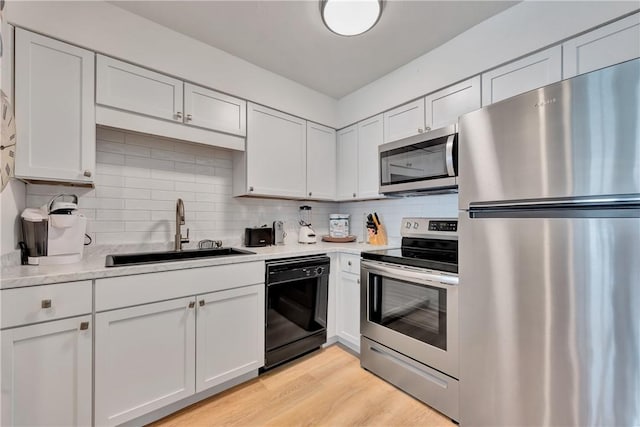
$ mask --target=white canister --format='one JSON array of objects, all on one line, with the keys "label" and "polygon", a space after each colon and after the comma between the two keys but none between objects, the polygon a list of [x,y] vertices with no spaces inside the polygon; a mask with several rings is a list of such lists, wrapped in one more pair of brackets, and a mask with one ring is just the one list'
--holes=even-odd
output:
[{"label": "white canister", "polygon": [[329,219],[329,233],[330,237],[336,238],[345,237],[349,236],[349,214],[330,214]]}]

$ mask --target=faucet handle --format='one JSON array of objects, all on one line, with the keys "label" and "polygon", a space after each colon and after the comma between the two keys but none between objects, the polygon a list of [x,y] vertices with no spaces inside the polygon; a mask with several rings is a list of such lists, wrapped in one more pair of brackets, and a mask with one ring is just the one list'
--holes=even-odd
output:
[{"label": "faucet handle", "polygon": [[186,237],[182,237],[182,235],[180,235],[181,241],[181,243],[189,243],[189,228],[187,228],[187,233]]}]

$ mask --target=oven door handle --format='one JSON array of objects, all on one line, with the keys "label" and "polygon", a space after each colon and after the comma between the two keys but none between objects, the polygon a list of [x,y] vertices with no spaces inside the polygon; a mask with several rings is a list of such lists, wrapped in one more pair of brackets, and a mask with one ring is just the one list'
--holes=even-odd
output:
[{"label": "oven door handle", "polygon": [[453,286],[457,286],[459,282],[459,278],[455,276],[435,274],[428,272],[417,271],[400,267],[394,267],[372,262],[362,261],[361,264],[362,269],[372,273],[377,273],[386,277],[413,282],[439,288],[449,289]]},{"label": "oven door handle", "polygon": [[455,176],[455,173],[453,159],[453,152],[455,135],[450,135],[447,140],[445,147],[446,155],[446,167],[448,176]]}]

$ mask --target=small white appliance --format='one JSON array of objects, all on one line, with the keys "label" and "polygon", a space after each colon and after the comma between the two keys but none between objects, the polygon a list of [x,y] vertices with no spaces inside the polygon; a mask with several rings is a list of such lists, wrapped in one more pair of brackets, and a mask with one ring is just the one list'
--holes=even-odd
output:
[{"label": "small white appliance", "polygon": [[[45,205],[40,208],[27,208],[21,213],[21,218],[24,249],[27,253],[26,264],[35,265],[68,264],[81,261],[83,252],[86,228],[86,217],[78,212],[78,199],[76,195],[68,195],[62,194],[54,197]],[[71,197],[71,202],[63,200]]]},{"label": "small white appliance", "polygon": [[306,206],[300,206],[299,210],[300,214],[300,220],[299,222],[300,226],[298,242],[303,243],[311,244],[317,242],[316,234],[311,225],[311,216],[312,218],[311,210],[312,210],[311,206],[304,205]]}]

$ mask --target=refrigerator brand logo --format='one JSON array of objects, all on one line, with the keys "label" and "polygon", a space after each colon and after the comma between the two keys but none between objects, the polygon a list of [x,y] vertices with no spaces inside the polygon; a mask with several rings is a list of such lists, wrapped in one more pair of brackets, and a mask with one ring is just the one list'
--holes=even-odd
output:
[{"label": "refrigerator brand logo", "polygon": [[546,99],[539,102],[534,105],[534,107],[538,108],[543,107],[550,104],[556,103],[556,98],[549,98],[551,99]]}]

